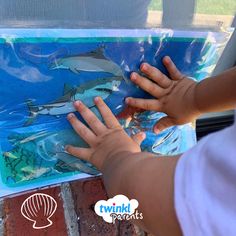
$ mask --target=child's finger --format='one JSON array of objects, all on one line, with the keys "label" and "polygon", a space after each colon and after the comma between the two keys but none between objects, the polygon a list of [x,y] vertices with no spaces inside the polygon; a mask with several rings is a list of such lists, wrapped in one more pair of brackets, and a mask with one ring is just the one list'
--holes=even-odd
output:
[{"label": "child's finger", "polygon": [[172,119],[169,117],[167,116],[162,118],[155,124],[154,128],[154,132],[157,134],[166,129],[172,126],[176,125]]},{"label": "child's finger", "polygon": [[161,111],[161,104],[158,100],[154,99],[147,99],[135,98],[127,97],[129,98],[125,98],[127,99],[125,100],[128,105],[134,107],[146,110],[157,111]]},{"label": "child's finger", "polygon": [[160,86],[163,88],[167,88],[171,85],[172,81],[159,70],[156,68],[152,66],[147,63],[143,63],[140,68],[142,72],[146,74],[149,78],[155,82]]},{"label": "child's finger", "polygon": [[105,126],[97,117],[91,110],[80,101],[76,101],[74,104],[74,105],[76,109],[81,115],[84,119],[95,134],[97,134],[97,135],[106,131],[106,127]]},{"label": "child's finger", "polygon": [[183,76],[179,70],[177,68],[169,56],[165,56],[163,60],[163,62],[170,75],[173,80],[178,80],[183,78]]},{"label": "child's finger", "polygon": [[86,161],[90,162],[90,158],[92,154],[92,153],[91,149],[87,148],[81,148],[75,147],[71,145],[67,145],[65,148],[66,152],[68,152],[70,154],[83,160]]},{"label": "child's finger", "polygon": [[142,142],[143,142],[146,137],[146,134],[143,132],[139,132],[141,133],[138,133],[132,136],[133,141],[134,141],[140,146]]},{"label": "child's finger", "polygon": [[133,72],[131,75],[131,80],[137,85],[144,90],[150,94],[155,97],[161,97],[164,93],[165,92],[163,88],[161,88],[158,84],[154,83],[148,79],[137,74],[138,73]]},{"label": "child's finger", "polygon": [[104,120],[104,121],[108,128],[112,128],[121,127],[120,124],[109,108],[105,103],[100,97],[96,97],[94,100],[95,103],[99,110],[99,111],[101,114]]},{"label": "child's finger", "polygon": [[91,146],[96,143],[96,135],[80,121],[77,119],[73,113],[70,113],[67,117],[67,118],[71,124],[73,128],[80,137],[87,143]]}]

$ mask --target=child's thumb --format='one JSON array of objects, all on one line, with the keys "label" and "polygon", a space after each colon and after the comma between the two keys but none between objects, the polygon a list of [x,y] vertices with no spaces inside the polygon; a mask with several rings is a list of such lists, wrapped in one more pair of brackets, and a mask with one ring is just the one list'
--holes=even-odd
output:
[{"label": "child's thumb", "polygon": [[139,132],[141,133],[138,133],[132,136],[133,141],[134,141],[140,146],[142,142],[143,142],[146,137],[146,134],[143,132]]},{"label": "child's thumb", "polygon": [[162,118],[155,124],[154,128],[154,132],[157,134],[159,133],[167,128],[168,128],[175,125],[175,124],[172,119],[168,116],[166,116]]}]

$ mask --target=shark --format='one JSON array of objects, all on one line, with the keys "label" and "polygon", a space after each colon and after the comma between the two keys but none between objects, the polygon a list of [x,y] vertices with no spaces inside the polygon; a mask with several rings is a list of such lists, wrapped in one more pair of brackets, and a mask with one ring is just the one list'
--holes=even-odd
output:
[{"label": "shark", "polygon": [[69,85],[65,84],[64,89],[63,96],[47,104],[38,105],[34,105],[32,100],[26,101],[28,108],[30,114],[24,126],[28,126],[32,124],[38,115],[49,115],[58,117],[61,115],[76,111],[75,110],[73,103],[78,100],[81,100],[87,107],[91,108],[95,107],[93,99],[97,96],[99,96],[104,100],[115,91],[119,91],[119,87],[124,77],[118,76],[103,78],[99,78],[95,80],[86,83],[77,87],[73,87]]},{"label": "shark", "polygon": [[52,70],[57,69],[68,69],[74,73],[78,74],[82,71],[87,72],[107,72],[112,74],[116,76],[123,76],[123,74],[122,70],[119,65],[114,62],[104,55],[104,47],[100,47],[96,49],[96,50],[80,54],[75,56],[71,56],[59,58],[54,61],[50,66],[49,68]]}]

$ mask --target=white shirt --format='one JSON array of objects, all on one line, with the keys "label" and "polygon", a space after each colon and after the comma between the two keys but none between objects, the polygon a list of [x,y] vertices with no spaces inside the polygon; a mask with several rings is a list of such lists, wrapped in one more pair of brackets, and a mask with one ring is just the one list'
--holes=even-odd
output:
[{"label": "white shirt", "polygon": [[183,155],[178,162],[175,175],[175,204],[177,216],[183,232],[185,236],[236,236],[236,121],[234,125],[221,131],[209,135],[201,140],[198,144]]}]

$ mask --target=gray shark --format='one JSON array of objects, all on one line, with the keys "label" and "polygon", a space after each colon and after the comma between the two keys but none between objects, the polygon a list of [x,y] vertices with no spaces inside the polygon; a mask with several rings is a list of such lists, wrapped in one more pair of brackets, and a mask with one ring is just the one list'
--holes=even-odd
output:
[{"label": "gray shark", "polygon": [[73,103],[78,100],[81,100],[87,107],[92,108],[94,107],[94,100],[93,102],[94,97],[99,96],[103,99],[106,99],[111,93],[115,91],[119,91],[119,86],[124,78],[119,76],[117,77],[101,78],[97,79],[89,82],[78,87],[72,87],[68,85],[64,85],[64,92],[63,96],[56,100],[47,104],[39,105],[34,105],[31,99],[27,103],[30,114],[28,121],[26,122],[24,126],[27,126],[32,124],[38,115],[46,115],[59,116],[63,114],[67,114],[75,111]]},{"label": "gray shark", "polygon": [[90,72],[107,72],[112,74],[116,76],[123,76],[123,73],[120,67],[114,62],[107,58],[104,54],[104,47],[100,47],[94,51],[89,52],[75,56],[67,57],[56,59],[54,63],[50,65],[50,69],[68,69],[77,74],[81,71]]}]

